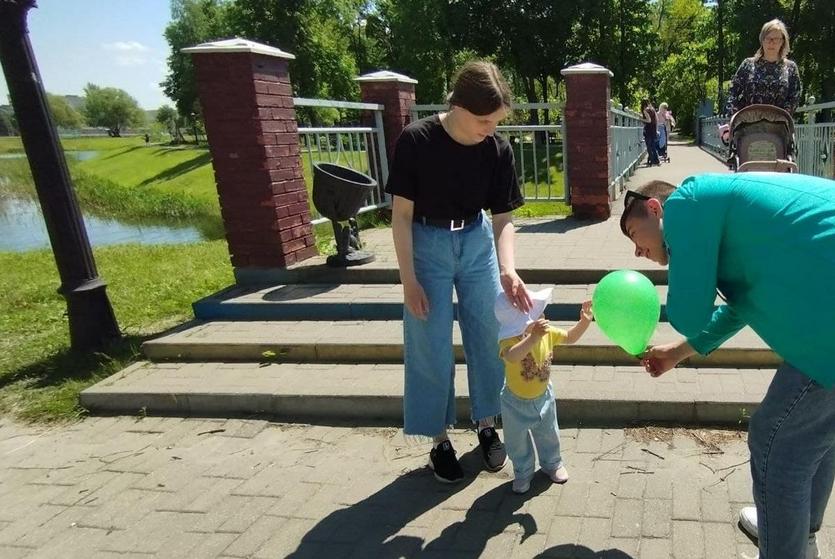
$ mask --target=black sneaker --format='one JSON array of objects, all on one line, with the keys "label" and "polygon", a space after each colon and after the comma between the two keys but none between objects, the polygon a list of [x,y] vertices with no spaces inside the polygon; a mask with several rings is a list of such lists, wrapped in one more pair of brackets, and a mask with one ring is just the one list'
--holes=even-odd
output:
[{"label": "black sneaker", "polygon": [[494,427],[486,427],[478,433],[479,444],[485,465],[488,470],[492,472],[497,472],[503,468],[507,460],[507,456],[504,445],[501,441]]},{"label": "black sneaker", "polygon": [[430,451],[430,468],[434,470],[434,475],[437,480],[444,483],[455,483],[463,479],[463,471],[456,457],[456,454],[449,440],[446,440]]}]

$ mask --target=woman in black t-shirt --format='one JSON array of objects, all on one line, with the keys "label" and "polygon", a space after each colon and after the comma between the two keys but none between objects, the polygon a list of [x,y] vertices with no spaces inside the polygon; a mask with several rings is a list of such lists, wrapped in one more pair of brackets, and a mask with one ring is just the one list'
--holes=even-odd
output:
[{"label": "woman in black t-shirt", "polygon": [[[405,359],[404,434],[434,438],[429,462],[440,482],[456,482],[464,476],[447,435],[447,427],[455,423],[453,328],[453,287],[457,296],[457,315],[465,351],[472,418],[478,425],[478,438],[485,464],[493,472],[502,468],[507,456],[492,422],[500,412],[499,394],[505,377],[497,343],[498,326],[492,311],[495,299],[502,288],[514,304],[526,311],[532,305],[524,284],[515,271],[512,211],[524,203],[515,171],[513,150],[508,142],[494,133],[497,125],[507,114],[512,100],[508,86],[494,64],[478,60],[464,65],[457,76],[447,112],[419,120],[406,127],[398,140],[386,189],[393,197],[393,235],[404,293],[404,355]],[[483,210],[490,210],[493,220],[487,219]]]}]

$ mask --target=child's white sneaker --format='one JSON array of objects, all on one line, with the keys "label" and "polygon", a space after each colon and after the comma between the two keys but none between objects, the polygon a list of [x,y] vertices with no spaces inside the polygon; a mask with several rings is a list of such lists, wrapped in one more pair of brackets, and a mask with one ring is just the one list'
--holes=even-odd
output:
[{"label": "child's white sneaker", "polygon": [[569,480],[569,476],[566,468],[562,464],[555,470],[548,470],[543,468],[543,473],[545,473],[552,482],[558,484],[564,484]]},{"label": "child's white sneaker", "polygon": [[517,494],[523,494],[527,492],[530,488],[531,482],[531,478],[529,477],[527,478],[517,478],[513,480],[512,485],[512,491]]}]

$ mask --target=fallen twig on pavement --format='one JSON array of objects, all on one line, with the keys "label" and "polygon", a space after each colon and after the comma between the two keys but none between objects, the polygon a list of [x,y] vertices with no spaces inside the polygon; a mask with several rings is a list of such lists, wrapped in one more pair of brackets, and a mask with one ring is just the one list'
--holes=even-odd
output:
[{"label": "fallen twig on pavement", "polygon": [[665,460],[665,457],[658,454],[646,448],[641,448],[641,450],[652,455],[657,457],[663,460]]}]

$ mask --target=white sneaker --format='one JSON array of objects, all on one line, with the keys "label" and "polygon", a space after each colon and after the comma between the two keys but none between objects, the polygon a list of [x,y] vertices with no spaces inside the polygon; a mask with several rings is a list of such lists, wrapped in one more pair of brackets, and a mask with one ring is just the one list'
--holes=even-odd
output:
[{"label": "white sneaker", "polygon": [[555,470],[550,470],[542,469],[543,473],[554,483],[559,484],[563,484],[568,481],[569,477],[567,470],[562,464]]},{"label": "white sneaker", "polygon": [[[757,515],[755,507],[743,507],[739,513],[739,523],[742,530],[754,539],[758,539]],[[811,534],[809,538],[806,555],[806,559],[821,559],[821,556],[815,535]]]},{"label": "white sneaker", "polygon": [[530,488],[531,482],[531,478],[518,478],[513,480],[512,485],[512,491],[517,494],[523,494],[527,492]]},{"label": "white sneaker", "polygon": [[751,506],[740,509],[739,514],[739,524],[741,529],[749,536],[755,539],[758,539],[757,517],[756,507]]}]

